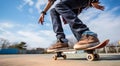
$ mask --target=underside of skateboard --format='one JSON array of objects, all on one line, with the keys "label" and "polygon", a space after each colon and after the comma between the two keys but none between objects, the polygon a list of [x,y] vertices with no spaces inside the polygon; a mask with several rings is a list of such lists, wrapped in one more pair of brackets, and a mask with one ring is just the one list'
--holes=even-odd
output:
[{"label": "underside of skateboard", "polygon": [[[99,59],[100,57],[98,53],[95,52],[95,48],[96,49],[102,48],[108,44],[109,40],[110,39],[108,39],[104,41],[95,46],[85,49],[82,49],[87,53],[87,57],[86,57],[88,61],[100,60]],[[53,56],[54,60],[57,60],[58,57],[63,57],[63,59],[66,59],[67,57],[64,53],[63,55],[64,50],[62,51],[58,51],[54,52],[57,54]],[[75,49],[75,51],[76,51],[76,50]]]},{"label": "underside of skateboard", "polygon": [[[87,57],[86,58],[88,61],[92,61],[99,60],[100,57],[99,54],[96,53],[95,50],[85,50],[86,54],[87,52]],[[60,57],[62,57],[64,59],[68,58],[67,57],[67,55],[65,53],[64,55],[62,51],[60,52],[56,52],[56,55],[53,56],[53,59],[56,60]]]}]

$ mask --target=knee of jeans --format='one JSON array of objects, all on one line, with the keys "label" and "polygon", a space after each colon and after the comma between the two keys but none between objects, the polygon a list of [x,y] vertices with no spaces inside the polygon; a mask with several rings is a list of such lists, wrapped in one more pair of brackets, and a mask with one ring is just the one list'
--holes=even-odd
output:
[{"label": "knee of jeans", "polygon": [[56,12],[55,8],[52,8],[50,11],[51,14]]},{"label": "knee of jeans", "polygon": [[57,9],[62,8],[64,4],[62,3],[64,2],[60,2],[55,5],[55,9]]}]

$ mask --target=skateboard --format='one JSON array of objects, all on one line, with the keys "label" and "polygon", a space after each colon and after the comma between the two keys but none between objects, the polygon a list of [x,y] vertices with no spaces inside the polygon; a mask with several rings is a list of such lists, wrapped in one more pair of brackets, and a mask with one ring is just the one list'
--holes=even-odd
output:
[{"label": "skateboard", "polygon": [[[109,42],[109,39],[107,39],[97,45],[96,46],[84,49],[80,49],[83,50],[87,53],[87,55],[86,59],[89,61],[99,60],[100,57],[99,54],[96,53],[95,50],[98,49],[105,47]],[[50,51],[55,53],[57,54],[52,57],[54,58],[52,59],[57,60],[58,57],[63,57],[63,59],[66,59],[67,57],[63,52],[77,51],[80,51],[78,50],[65,48],[63,49],[57,49],[53,51]]]}]

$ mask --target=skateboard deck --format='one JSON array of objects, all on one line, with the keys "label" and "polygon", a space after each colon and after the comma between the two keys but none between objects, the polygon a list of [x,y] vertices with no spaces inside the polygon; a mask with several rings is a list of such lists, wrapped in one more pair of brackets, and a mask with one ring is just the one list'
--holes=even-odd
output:
[{"label": "skateboard deck", "polygon": [[83,50],[90,50],[99,49],[104,47],[109,43],[109,39],[106,40],[99,44],[93,47],[87,48]]},{"label": "skateboard deck", "polygon": [[[109,43],[109,39],[107,39],[97,45],[96,46],[84,49],[80,49],[80,50],[84,50],[88,53],[87,58],[87,60],[92,61],[98,59],[99,59],[99,54],[95,53],[94,54],[95,49],[99,49],[104,47]],[[61,48],[51,51],[47,51],[50,52],[54,52],[58,54],[53,56],[54,60],[57,60],[57,57],[63,57],[65,60],[67,56],[64,54],[63,56],[62,53],[65,52],[76,51],[80,51],[78,50],[66,48]]]}]

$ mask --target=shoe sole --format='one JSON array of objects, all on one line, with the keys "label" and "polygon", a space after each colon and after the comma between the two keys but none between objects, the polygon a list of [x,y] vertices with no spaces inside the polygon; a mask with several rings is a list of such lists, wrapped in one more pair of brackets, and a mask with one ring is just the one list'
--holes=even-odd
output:
[{"label": "shoe sole", "polygon": [[64,47],[66,48],[62,48],[54,49],[47,49],[47,52],[56,52],[63,51],[69,49],[68,47]]},{"label": "shoe sole", "polygon": [[74,48],[76,50],[82,50],[88,48],[93,47],[99,44],[101,42],[95,42],[97,43],[93,43],[81,45],[75,45]]}]

